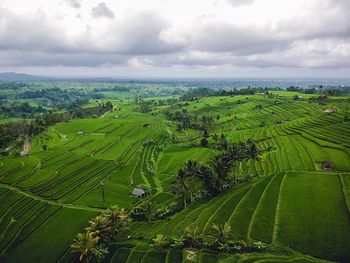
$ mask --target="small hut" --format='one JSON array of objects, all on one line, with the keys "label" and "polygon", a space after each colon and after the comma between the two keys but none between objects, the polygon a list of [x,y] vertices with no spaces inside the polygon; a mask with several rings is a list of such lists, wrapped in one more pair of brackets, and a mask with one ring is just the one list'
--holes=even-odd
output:
[{"label": "small hut", "polygon": [[146,192],[142,189],[138,188],[134,188],[132,192],[133,195],[141,198],[144,197],[145,193]]},{"label": "small hut", "polygon": [[84,132],[82,131],[78,131],[77,134],[79,136],[83,136],[84,134]]},{"label": "small hut", "polygon": [[336,112],[336,110],[334,109],[328,108],[324,110],[324,113],[329,114]]},{"label": "small hut", "polygon": [[326,160],[322,162],[321,165],[322,169],[325,170],[332,170],[333,168],[333,164],[328,160]]},{"label": "small hut", "polygon": [[117,115],[115,115],[114,118],[117,119],[120,117]]}]

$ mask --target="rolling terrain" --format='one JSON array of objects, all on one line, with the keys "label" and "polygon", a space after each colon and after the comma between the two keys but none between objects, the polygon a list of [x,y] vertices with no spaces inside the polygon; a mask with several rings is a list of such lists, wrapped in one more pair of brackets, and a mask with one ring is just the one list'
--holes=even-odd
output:
[{"label": "rolling terrain", "polygon": [[[239,176],[251,175],[252,179],[231,188],[210,200],[196,202],[165,220],[132,223],[133,240],[113,244],[107,261],[111,262],[253,262],[320,262],[324,261],[350,262],[350,120],[345,118],[346,110],[346,97],[335,97],[325,106],[307,99],[314,95],[307,95],[297,100],[292,99],[296,92],[274,91],[275,97],[269,98],[261,94],[231,97],[227,96],[206,97],[182,105],[187,111],[197,115],[218,116],[210,134],[224,134],[232,143],[253,139],[261,152],[259,161],[250,160],[234,163],[234,172]],[[136,111],[137,105],[132,99],[111,101],[117,108],[98,118],[76,119],[49,127],[46,131],[32,139],[30,155],[25,157],[0,156],[0,253],[2,262],[70,262],[78,259],[70,251],[69,247],[77,233],[85,227],[88,221],[104,209],[114,204],[129,209],[140,200],[131,194],[134,187],[143,184],[153,188],[153,195],[148,198],[160,208],[175,201],[177,197],[170,190],[179,168],[190,159],[206,164],[219,151],[211,147],[202,147],[198,144],[200,137],[198,131],[191,129],[179,132],[174,122],[167,119],[163,112],[169,105],[155,106],[150,114]],[[189,261],[185,254],[189,252],[172,249],[160,251],[145,245],[144,240],[149,240],[160,234],[181,238],[188,226],[197,227],[200,233],[208,234],[212,223],[229,223],[236,239],[261,241],[274,247],[278,252],[229,255],[200,250],[193,261]],[[334,168],[326,171],[322,166],[323,161],[329,161]],[[327,107],[337,110],[331,114],[323,113]],[[214,138],[210,138],[208,143],[215,144]],[[43,145],[47,145],[48,150],[43,150]]]}]

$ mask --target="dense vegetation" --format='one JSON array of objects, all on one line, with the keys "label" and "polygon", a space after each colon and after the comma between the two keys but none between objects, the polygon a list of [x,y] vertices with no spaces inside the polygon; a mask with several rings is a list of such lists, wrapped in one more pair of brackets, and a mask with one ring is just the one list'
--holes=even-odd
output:
[{"label": "dense vegetation", "polygon": [[[0,148],[2,155],[7,155],[12,149],[12,154],[18,151],[18,143],[22,145],[24,138],[32,137],[40,133],[45,130],[51,125],[58,123],[65,122],[75,118],[80,118],[95,117],[100,116],[113,109],[113,105],[109,100],[105,103],[99,103],[98,106],[86,108],[82,108],[78,106],[73,108],[66,112],[54,111],[47,111],[43,114],[37,114],[33,120],[27,121],[24,120],[20,122],[12,122],[0,125]],[[17,140],[17,144],[10,144]]]},{"label": "dense vegetation", "polygon": [[[302,262],[350,261],[350,125],[349,98],[342,89],[331,93],[327,87],[317,87],[311,92],[305,92],[305,87],[290,91],[253,87],[241,89],[202,87],[195,90],[193,82],[169,84],[128,81],[124,83],[48,82],[8,84],[0,86],[0,94],[6,107],[20,103],[26,103],[35,108],[42,107],[42,112],[36,111],[26,120],[8,118],[13,116],[4,114],[0,126],[0,146],[4,155],[0,159],[0,262],[71,262],[75,261],[96,262]],[[73,107],[60,107],[50,102],[49,94],[67,94],[76,100],[74,88],[79,93],[101,95],[101,99],[81,96],[85,101]],[[30,149],[26,157],[17,154],[29,145]],[[135,188],[142,190],[142,198],[132,193]]]}]

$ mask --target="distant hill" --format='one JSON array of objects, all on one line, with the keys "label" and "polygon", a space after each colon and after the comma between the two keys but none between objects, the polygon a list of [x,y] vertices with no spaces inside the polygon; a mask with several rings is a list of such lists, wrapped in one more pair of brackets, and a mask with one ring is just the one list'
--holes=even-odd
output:
[{"label": "distant hill", "polygon": [[35,81],[49,79],[41,76],[37,76],[20,73],[10,72],[2,72],[4,73],[0,73],[0,80],[15,81]]}]

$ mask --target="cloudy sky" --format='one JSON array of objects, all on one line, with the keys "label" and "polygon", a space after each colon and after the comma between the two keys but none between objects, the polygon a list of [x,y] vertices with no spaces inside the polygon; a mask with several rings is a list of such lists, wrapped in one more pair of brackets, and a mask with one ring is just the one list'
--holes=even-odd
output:
[{"label": "cloudy sky", "polygon": [[11,71],[50,76],[100,76],[123,77],[225,77],[236,78],[245,77],[252,78],[271,77],[350,78],[350,0],[126,0],[0,0],[0,71]]}]

